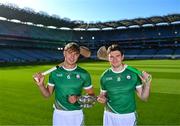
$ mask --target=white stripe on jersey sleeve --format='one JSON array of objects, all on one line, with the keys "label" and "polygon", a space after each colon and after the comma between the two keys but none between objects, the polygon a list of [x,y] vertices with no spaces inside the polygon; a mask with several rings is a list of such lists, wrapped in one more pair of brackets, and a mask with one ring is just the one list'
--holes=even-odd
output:
[{"label": "white stripe on jersey sleeve", "polygon": [[144,85],[142,84],[137,86],[136,85],[136,89],[140,88]]},{"label": "white stripe on jersey sleeve", "polygon": [[83,88],[85,89],[89,89],[93,87],[91,84],[90,86],[86,87]]},{"label": "white stripe on jersey sleeve", "polygon": [[102,93],[106,93],[108,91],[104,90],[101,89],[100,92]]},{"label": "white stripe on jersey sleeve", "polygon": [[50,83],[47,84],[50,86],[54,86],[54,84]]}]

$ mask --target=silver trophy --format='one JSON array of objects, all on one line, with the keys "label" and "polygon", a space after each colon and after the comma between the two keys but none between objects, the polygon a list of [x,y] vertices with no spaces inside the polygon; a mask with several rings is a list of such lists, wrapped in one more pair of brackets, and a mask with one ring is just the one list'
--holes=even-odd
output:
[{"label": "silver trophy", "polygon": [[85,108],[90,108],[96,103],[97,99],[97,97],[95,96],[85,95],[83,95],[78,98],[78,102],[80,105],[80,107]]}]

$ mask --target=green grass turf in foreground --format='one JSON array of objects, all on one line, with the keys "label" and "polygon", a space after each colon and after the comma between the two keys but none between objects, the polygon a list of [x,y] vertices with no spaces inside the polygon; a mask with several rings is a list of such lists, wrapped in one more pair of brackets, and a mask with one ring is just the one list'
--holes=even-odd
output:
[{"label": "green grass turf in foreground", "polygon": [[[6,67],[0,68],[0,125],[51,125],[53,108],[52,107],[53,102],[54,98],[52,97],[49,99],[44,99],[41,95],[37,87],[32,80],[32,76],[34,72],[46,70],[52,67],[54,65],[42,65],[40,66],[33,66],[11,67]],[[129,65],[133,66],[141,70],[145,70],[152,74],[153,79],[150,98],[149,98],[148,102],[142,102],[137,97],[137,101],[138,123],[140,125],[169,125],[167,126],[176,125],[180,125],[180,108],[179,110],[180,102],[180,75],[180,60],[141,60],[139,61],[124,61]],[[90,72],[95,90],[97,95],[99,92],[99,78],[101,74],[109,65],[107,62],[93,62],[89,63],[79,63],[80,66],[86,69]],[[103,105],[97,104],[92,108],[84,110],[85,114],[85,119],[86,125],[102,125],[103,109]]]}]

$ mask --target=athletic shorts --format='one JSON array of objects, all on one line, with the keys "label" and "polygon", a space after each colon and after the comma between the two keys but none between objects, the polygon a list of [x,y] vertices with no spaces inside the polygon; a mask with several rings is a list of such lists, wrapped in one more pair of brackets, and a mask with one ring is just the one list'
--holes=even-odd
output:
[{"label": "athletic shorts", "polygon": [[105,111],[104,112],[103,125],[106,126],[136,126],[136,114],[135,112],[126,114],[116,114],[111,112]]},{"label": "athletic shorts", "polygon": [[66,111],[55,109],[54,108],[53,119],[53,126],[83,126],[84,124],[83,114],[82,110]]}]

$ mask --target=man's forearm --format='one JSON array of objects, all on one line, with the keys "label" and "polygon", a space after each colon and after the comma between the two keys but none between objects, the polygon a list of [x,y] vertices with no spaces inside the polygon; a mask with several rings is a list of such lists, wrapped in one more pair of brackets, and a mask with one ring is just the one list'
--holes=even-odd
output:
[{"label": "man's forearm", "polygon": [[46,88],[44,84],[43,85],[39,85],[39,89],[40,89],[42,95],[46,98],[50,97],[50,93],[48,89],[47,90],[47,86]]},{"label": "man's forearm", "polygon": [[152,79],[152,76],[146,72],[143,71],[142,74],[144,75],[138,76],[141,78],[143,85],[142,90],[140,94],[140,98],[145,101],[147,101],[148,98],[150,93],[150,87]]},{"label": "man's forearm", "polygon": [[143,84],[143,90],[142,88],[141,98],[143,101],[147,101],[148,98],[150,93],[150,84]]}]

